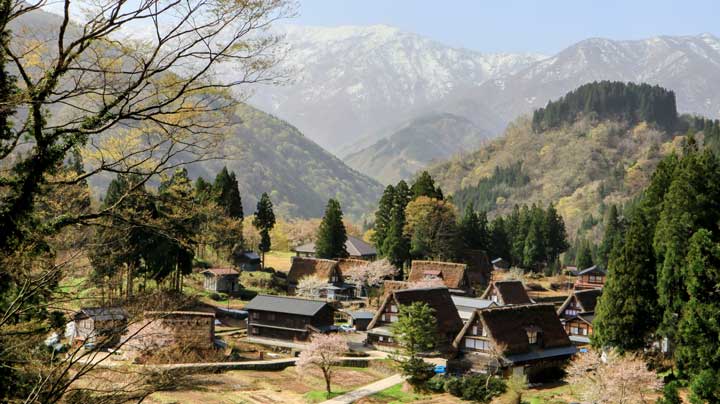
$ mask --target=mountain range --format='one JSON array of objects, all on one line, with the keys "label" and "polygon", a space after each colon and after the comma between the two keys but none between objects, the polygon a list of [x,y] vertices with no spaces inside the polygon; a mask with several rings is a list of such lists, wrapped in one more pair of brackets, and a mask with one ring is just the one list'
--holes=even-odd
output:
[{"label": "mountain range", "polygon": [[[640,40],[614,40],[594,38],[581,41],[549,57],[537,54],[484,54],[470,50],[453,48],[420,36],[384,26],[326,28],[287,26],[280,28],[290,48],[285,64],[296,72],[293,82],[287,86],[258,88],[249,102],[292,123],[322,146],[345,159],[350,165],[384,183],[392,182],[400,172],[403,178],[424,164],[446,158],[448,154],[466,152],[468,143],[457,142],[453,151],[443,147],[427,150],[423,159],[404,158],[413,151],[403,149],[394,138],[399,130],[408,138],[407,128],[446,113],[471,121],[479,137],[473,144],[481,144],[484,138],[500,134],[508,123],[587,82],[609,80],[658,84],[676,92],[679,111],[720,117],[720,40],[709,34],[694,36],[662,36]],[[415,130],[415,142],[406,142],[408,147],[454,137],[449,133],[458,129],[450,125],[437,125],[434,130]],[[388,155],[388,144],[393,144],[393,153]]]}]

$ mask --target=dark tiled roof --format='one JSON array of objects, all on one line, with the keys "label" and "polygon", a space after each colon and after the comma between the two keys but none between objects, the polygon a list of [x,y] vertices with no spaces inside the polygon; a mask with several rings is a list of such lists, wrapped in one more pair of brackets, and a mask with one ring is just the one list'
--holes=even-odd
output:
[{"label": "dark tiled roof", "polygon": [[483,309],[493,305],[497,305],[493,301],[486,299],[473,298],[467,297],[457,296],[453,295],[451,297],[454,303],[457,308]]},{"label": "dark tiled roof", "polygon": [[490,284],[481,297],[485,299],[489,297],[491,291],[495,288],[500,296],[503,304],[507,305],[528,304],[533,303],[528,294],[522,282],[518,280],[507,280],[503,281],[496,281]]},{"label": "dark tiled roof", "polygon": [[[350,256],[373,256],[377,255],[376,249],[371,245],[356,237],[348,235],[347,240],[345,244],[346,250]],[[315,253],[315,243],[313,242],[296,247],[293,251],[302,253],[313,254]]]},{"label": "dark tiled roof", "polygon": [[374,312],[360,311],[351,311],[347,313],[354,319],[372,319],[374,316]]},{"label": "dark tiled roof", "polygon": [[578,276],[590,274],[596,274],[607,275],[607,272],[603,269],[597,266],[598,265],[594,265],[590,267],[578,272]]},{"label": "dark tiled roof", "polygon": [[540,348],[547,349],[569,346],[571,343],[558,317],[552,304],[534,304],[526,305],[494,307],[477,311],[491,338],[497,343],[507,347],[505,353],[509,355],[525,353],[531,350],[527,334],[527,330],[532,328],[541,331],[540,338],[541,344]]},{"label": "dark tiled roof", "polygon": [[554,348],[528,352],[514,355],[508,355],[504,357],[505,361],[515,364],[543,359],[556,358],[568,357],[575,354],[577,350],[576,346],[571,345],[569,346],[565,346]]},{"label": "dark tiled roof", "polygon": [[202,274],[207,273],[211,274],[215,276],[234,275],[239,275],[238,271],[232,268],[212,268],[201,271]]},{"label": "dark tiled roof", "polygon": [[253,310],[292,314],[308,316],[313,316],[326,306],[327,302],[316,300],[312,300],[281,296],[259,295],[254,298],[245,306],[244,310]]},{"label": "dark tiled roof", "polygon": [[298,257],[293,257],[290,269],[287,276],[288,282],[297,282],[301,279],[308,276],[316,276],[320,279],[329,282],[331,275],[337,268],[338,262],[333,260]]},{"label": "dark tiled roof", "polygon": [[439,276],[447,288],[455,289],[464,287],[463,281],[467,279],[466,270],[466,265],[464,264],[446,262],[430,261],[422,261],[414,260],[412,264],[410,273],[408,277],[408,282],[416,282],[424,280],[426,275]]},{"label": "dark tiled roof", "polygon": [[[441,287],[431,288],[407,289],[393,291],[390,295],[386,297],[381,307],[385,307],[389,299],[393,300],[399,305],[409,305],[415,302],[423,302],[434,309],[439,331],[455,333],[461,329],[463,325],[462,321],[454,304],[447,288]],[[379,309],[368,328],[373,328],[383,311]]]}]

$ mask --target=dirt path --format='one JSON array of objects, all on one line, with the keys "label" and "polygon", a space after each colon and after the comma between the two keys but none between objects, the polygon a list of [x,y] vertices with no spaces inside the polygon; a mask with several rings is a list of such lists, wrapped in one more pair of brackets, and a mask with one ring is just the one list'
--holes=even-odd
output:
[{"label": "dirt path", "polygon": [[345,394],[323,402],[319,404],[350,404],[360,399],[377,393],[381,391],[403,382],[404,378],[399,374],[394,375],[362,387]]}]

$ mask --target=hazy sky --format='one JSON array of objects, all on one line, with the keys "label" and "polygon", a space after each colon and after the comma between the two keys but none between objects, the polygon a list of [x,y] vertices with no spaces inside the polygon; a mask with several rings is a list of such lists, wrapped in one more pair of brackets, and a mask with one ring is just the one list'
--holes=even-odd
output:
[{"label": "hazy sky", "polygon": [[290,22],[299,24],[324,26],[385,24],[398,27],[405,31],[418,33],[450,45],[488,52],[504,51],[553,53],[577,41],[591,37],[604,37],[614,39],[637,39],[660,35],[693,35],[708,32],[720,37],[720,0],[342,0],[299,0],[299,16]]}]

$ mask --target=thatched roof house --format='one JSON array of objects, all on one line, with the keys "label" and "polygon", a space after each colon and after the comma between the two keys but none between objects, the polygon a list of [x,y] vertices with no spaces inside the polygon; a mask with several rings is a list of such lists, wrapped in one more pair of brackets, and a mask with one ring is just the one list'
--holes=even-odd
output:
[{"label": "thatched roof house", "polygon": [[434,261],[426,261],[414,260],[412,263],[410,273],[408,277],[408,282],[418,282],[436,279],[440,280],[453,294],[472,295],[473,291],[468,277],[466,264]]}]

